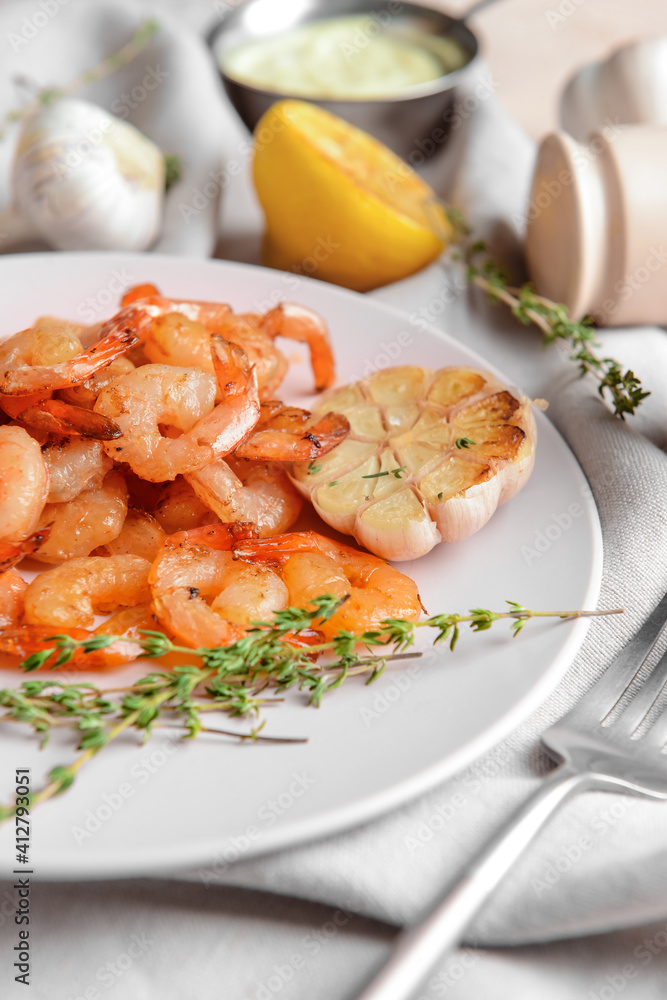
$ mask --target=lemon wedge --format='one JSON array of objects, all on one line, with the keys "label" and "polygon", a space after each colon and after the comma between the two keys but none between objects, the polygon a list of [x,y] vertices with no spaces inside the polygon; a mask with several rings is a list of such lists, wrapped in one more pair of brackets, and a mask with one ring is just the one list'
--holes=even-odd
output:
[{"label": "lemon wedge", "polygon": [[398,561],[414,559],[430,551],[438,542],[453,542],[472,535],[488,521],[498,506],[513,497],[526,482],[533,468],[536,431],[530,400],[513,393],[491,373],[468,367],[447,367],[435,371],[415,366],[402,366],[379,371],[362,381],[326,392],[313,412],[337,411],[347,416],[352,430],[347,439],[316,463],[293,465],[292,480],[330,526],[355,537],[357,541],[382,558]]},{"label": "lemon wedge", "polygon": [[450,225],[432,189],[400,158],[371,136],[315,105],[296,100],[284,100],[272,105],[255,127],[253,173],[256,190],[266,218],[263,258],[268,266],[310,275],[361,292],[410,276],[434,260],[444,248]]}]

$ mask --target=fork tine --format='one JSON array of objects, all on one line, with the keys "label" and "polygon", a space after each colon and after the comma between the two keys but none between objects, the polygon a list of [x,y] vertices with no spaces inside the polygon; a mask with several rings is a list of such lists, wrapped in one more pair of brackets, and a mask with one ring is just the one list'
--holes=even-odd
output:
[{"label": "fork tine", "polygon": [[667,708],[656,720],[644,737],[639,741],[639,745],[645,746],[649,749],[661,750],[667,742]]},{"label": "fork tine", "polygon": [[649,676],[634,696],[632,700],[613,725],[624,728],[631,735],[642,723],[659,697],[667,681],[667,652],[656,665]]},{"label": "fork tine", "polygon": [[623,695],[642,666],[667,622],[667,592],[643,625],[628,643],[620,651],[599,680],[583,699],[575,709],[576,714],[580,707],[585,715],[585,709],[593,702],[596,721],[601,722],[613,709]]}]

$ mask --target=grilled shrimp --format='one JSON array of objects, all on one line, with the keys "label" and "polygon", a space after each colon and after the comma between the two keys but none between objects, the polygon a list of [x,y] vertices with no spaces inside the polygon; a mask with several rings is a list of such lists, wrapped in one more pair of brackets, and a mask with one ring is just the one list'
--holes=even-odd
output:
[{"label": "grilled shrimp", "polygon": [[42,456],[40,445],[23,428],[11,426],[0,426],[0,541],[16,543],[25,539],[36,529],[47,499],[49,488],[49,472]]},{"label": "grilled shrimp", "polygon": [[106,367],[77,385],[60,390],[58,394],[60,398],[67,402],[83,409],[92,410],[99,393],[117,378],[134,370],[135,366],[127,356],[120,356],[114,360]]},{"label": "grilled shrimp", "polygon": [[179,476],[172,482],[165,484],[158,498],[152,513],[167,535],[216,522],[216,518],[211,509],[199,498],[190,485],[183,477]]},{"label": "grilled shrimp", "polygon": [[[185,366],[195,366],[210,373],[214,373],[210,350],[212,331],[201,323],[190,319],[178,312],[171,312],[154,318],[142,347],[146,358],[149,362]],[[256,371],[260,398],[266,399],[271,397],[284,378],[288,367],[287,361],[273,345],[268,336],[254,327],[243,317],[235,315],[233,327],[224,327],[220,324],[220,331],[225,338],[242,348]]]},{"label": "grilled shrimp", "polygon": [[330,412],[319,418],[315,417],[307,410],[285,405],[279,401],[272,400],[261,404],[260,418],[250,436],[235,449],[235,455],[240,458],[268,461],[312,461],[328,453],[348,435],[350,428],[347,418],[340,414]]},{"label": "grilled shrimp", "polygon": [[[21,662],[33,654],[48,649],[53,649],[53,637],[54,627],[50,625],[31,625],[25,624],[0,631],[0,657],[9,657],[13,661]],[[120,638],[109,646],[86,654],[80,649],[75,650],[72,658],[62,669],[69,672],[73,670],[89,670],[93,671],[117,667],[136,660],[143,650],[132,634],[132,630],[128,630],[128,639]],[[68,627],[68,636],[79,641],[94,638],[95,632],[76,627]],[[51,670],[48,662],[44,669]]]},{"label": "grilled shrimp", "polygon": [[273,337],[278,336],[308,344],[312,367],[315,377],[315,387],[318,392],[330,387],[335,380],[335,366],[327,326],[323,318],[313,311],[296,303],[285,302],[278,305],[263,317],[262,329]]},{"label": "grilled shrimp", "polygon": [[[177,312],[189,322],[171,319],[169,323],[153,324],[146,338],[146,353],[153,361],[162,353],[160,360],[170,363],[202,365],[198,359],[203,352],[204,330],[221,335],[244,349],[252,363],[257,365],[262,398],[269,399],[280,385],[287,371],[287,362],[273,342],[277,336],[308,344],[317,392],[334,384],[335,368],[327,326],[321,316],[305,307],[292,303],[282,303],[264,315],[250,314],[234,314],[227,304],[168,299],[161,296],[154,285],[142,285],[130,290],[122,300],[123,307],[133,304],[155,320]],[[183,351],[190,360],[185,362]]]},{"label": "grilled shrimp", "polygon": [[315,532],[307,531],[268,538],[238,542],[234,548],[234,557],[249,561],[253,564],[273,565],[278,568],[289,593],[291,606],[307,607],[314,598],[327,594],[348,598],[341,608],[327,621],[317,626],[328,639],[340,628],[357,634],[375,628],[386,618],[418,619],[421,608],[417,586],[413,581],[380,558],[336,542]]},{"label": "grilled shrimp", "polygon": [[134,315],[133,310],[124,310],[101,328],[101,340],[83,351],[79,342],[73,335],[51,333],[45,337],[42,331],[33,329],[20,332],[3,343],[0,349],[0,393],[9,396],[29,396],[43,398],[56,390],[79,384],[89,378],[120,355],[124,354],[138,339],[128,322]]},{"label": "grilled shrimp", "polygon": [[[148,577],[153,601],[153,610],[160,623],[182,641],[194,647],[228,645],[245,635],[245,627],[250,621],[263,619],[274,610],[288,606],[288,593],[278,574],[269,568],[244,566],[244,571],[239,573],[236,569],[243,564],[234,561],[230,550],[235,541],[253,532],[247,524],[207,526],[168,536],[152,566]],[[213,599],[210,606],[204,598]]]},{"label": "grilled shrimp", "polygon": [[69,361],[80,353],[83,349],[78,330],[65,323],[57,325],[52,322],[37,321],[34,326],[19,332],[0,343],[0,372],[18,370],[27,367],[48,367]]},{"label": "grilled shrimp", "polygon": [[[113,440],[121,436],[121,429],[108,418],[58,399],[42,399],[17,412],[16,421],[41,434],[59,437],[68,437],[73,435],[100,440]],[[23,400],[27,397],[16,397]]]},{"label": "grilled shrimp", "polygon": [[46,504],[41,516],[41,525],[50,527],[50,536],[33,555],[37,561],[49,563],[58,563],[71,557],[88,556],[94,549],[111,541],[120,534],[127,511],[127,489],[123,477],[117,472],[111,472],[99,488],[84,491],[69,502]]},{"label": "grilled shrimp", "polygon": [[33,533],[22,541],[13,543],[0,541],[0,574],[4,573],[19,563],[24,557],[34,554],[49,537],[51,528],[48,526]]},{"label": "grilled shrimp", "polygon": [[260,538],[277,534],[288,530],[295,522],[302,508],[301,497],[282,468],[276,463],[233,461],[231,465],[223,460],[218,460],[185,477],[199,499],[225,523],[249,522],[257,526]]},{"label": "grilled shrimp", "polygon": [[151,562],[155,559],[165,537],[165,533],[157,520],[152,516],[139,508],[129,507],[120,533],[113,540],[94,550],[93,555],[137,555]]},{"label": "grilled shrimp", "polygon": [[[114,420],[122,430],[122,436],[105,446],[110,457],[127,462],[137,475],[154,482],[173,480],[177,475],[195,471],[230,452],[253,428],[259,416],[259,406],[256,377],[243,352],[218,336],[212,336],[212,354],[219,384],[223,391],[223,400],[215,407],[216,383],[214,377],[196,368],[178,368],[160,365],[147,365],[117,379],[99,394],[94,411]],[[181,436],[163,436],[162,429],[167,433]]]},{"label": "grilled shrimp", "polygon": [[159,630],[159,623],[153,614],[149,603],[141,603],[131,607],[126,607],[119,610],[106,619],[95,629],[93,634],[100,635],[121,636],[125,639],[134,639],[138,641],[142,639],[141,630]]},{"label": "grilled shrimp", "polygon": [[145,603],[151,598],[147,582],[150,561],[133,555],[114,555],[116,556],[74,558],[62,565],[38,575],[27,587],[24,597],[25,606],[24,619],[27,625],[47,625],[59,628],[91,628],[94,624],[94,613],[103,614]]},{"label": "grilled shrimp", "polygon": [[112,469],[113,464],[101,442],[78,437],[47,442],[42,448],[42,455],[50,477],[50,485],[47,502],[51,504],[71,501],[84,491],[100,489],[108,472]]},{"label": "grilled shrimp", "polygon": [[19,574],[12,568],[0,575],[0,629],[15,626],[23,613],[24,605],[24,595],[27,584]]}]

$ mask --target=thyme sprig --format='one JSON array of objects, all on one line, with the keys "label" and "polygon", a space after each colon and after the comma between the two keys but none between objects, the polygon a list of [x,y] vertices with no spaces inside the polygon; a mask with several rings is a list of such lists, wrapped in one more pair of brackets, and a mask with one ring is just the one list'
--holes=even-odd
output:
[{"label": "thyme sprig", "polygon": [[[325,694],[341,686],[348,677],[362,676],[368,685],[378,678],[389,662],[422,655],[414,646],[419,629],[434,630],[433,645],[446,643],[453,652],[464,624],[476,632],[486,631],[496,622],[507,618],[516,637],[530,618],[570,618],[617,613],[613,611],[536,612],[512,601],[502,613],[476,607],[465,614],[445,613],[414,622],[398,618],[385,620],[377,627],[357,635],[340,628],[331,639],[298,646],[294,636],[317,627],[334,615],[346,599],[323,594],[308,609],[291,607],[274,613],[271,621],[254,623],[246,635],[229,646],[192,648],[178,645],[161,632],[144,630],[139,641],[143,658],[158,660],[168,654],[183,654],[201,661],[150,672],[126,687],[104,689],[90,682],[72,683],[51,677],[26,679],[18,688],[0,690],[1,722],[27,723],[40,738],[40,746],[45,746],[54,727],[66,727],[74,734],[79,755],[72,763],[51,768],[45,785],[31,796],[32,807],[67,790],[82,766],[127,730],[137,730],[146,741],[156,727],[183,729],[183,739],[193,739],[203,732],[252,741],[294,742],[298,739],[260,735],[266,721],[261,719],[261,711],[283,700],[275,696],[293,687],[307,694],[307,704],[319,707]],[[105,634],[78,641],[65,633],[52,636],[53,645],[23,660],[24,671],[67,666],[76,652],[91,653],[111,646],[119,637]],[[248,733],[204,726],[201,715],[212,711],[251,721]],[[0,823],[14,815],[14,805],[0,806]],[[329,654],[321,663],[314,662],[321,653]]]},{"label": "thyme sprig", "polygon": [[566,307],[537,294],[529,282],[517,287],[511,284],[506,270],[493,259],[485,242],[472,239],[470,230],[460,210],[449,208],[447,214],[454,233],[450,258],[464,264],[468,281],[486,291],[491,300],[507,304],[516,318],[525,325],[535,324],[542,332],[544,345],[550,345],[560,340],[570,346],[569,358],[577,363],[581,375],[591,375],[598,381],[598,394],[603,398],[608,395],[617,416],[624,420],[626,414],[634,414],[637,408],[650,393],[644,390],[640,380],[631,369],[623,370],[619,362],[613,358],[600,356],[595,350],[599,346],[592,317],[587,317],[577,322],[570,318]]},{"label": "thyme sprig", "polygon": [[372,474],[362,475],[361,479],[373,479],[382,477],[392,475],[397,479],[402,479],[402,472],[408,467],[402,466],[389,470],[382,471]]},{"label": "thyme sprig", "polygon": [[175,184],[182,179],[183,171],[183,166],[181,158],[177,153],[164,153],[165,175],[165,190],[169,190]]}]

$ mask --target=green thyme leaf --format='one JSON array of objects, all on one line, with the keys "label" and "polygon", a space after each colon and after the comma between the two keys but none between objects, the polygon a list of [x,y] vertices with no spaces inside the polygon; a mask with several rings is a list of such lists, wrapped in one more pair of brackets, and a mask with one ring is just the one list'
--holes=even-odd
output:
[{"label": "green thyme leaf", "polygon": [[[393,659],[422,655],[413,649],[418,629],[433,630],[435,644],[447,642],[453,652],[464,623],[474,632],[486,631],[499,619],[507,619],[515,636],[530,618],[577,618],[583,612],[534,612],[515,602],[508,602],[509,611],[497,612],[475,607],[466,614],[448,613],[417,621],[391,617],[358,634],[340,628],[326,641],[315,630],[339,611],[349,597],[324,594],[314,599],[307,608],[291,607],[275,612],[267,622],[253,622],[244,636],[228,646],[193,649],[176,645],[163,633],[145,629],[139,641],[146,657],[158,659],[167,652],[186,654],[200,661],[184,663],[167,670],[155,670],[121,688],[102,689],[91,683],[69,683],[53,677],[26,680],[16,689],[0,689],[0,721],[29,725],[43,746],[54,726],[68,728],[81,755],[69,765],[55,767],[48,774],[48,784],[32,797],[35,804],[67,790],[79,769],[127,730],[134,730],[147,740],[157,725],[179,727],[184,739],[194,739],[202,732],[221,732],[224,736],[253,741],[282,739],[261,734],[266,720],[261,716],[265,705],[275,705],[290,688],[302,692],[309,704],[318,707],[324,698],[357,676],[374,683]],[[119,637],[105,634],[79,641],[61,633],[52,637],[53,647],[28,658],[21,666],[29,670],[80,649],[89,652],[110,647]],[[250,731],[236,733],[204,727],[202,717],[208,710],[249,721]],[[0,821],[14,816],[14,806],[0,807]],[[316,662],[321,652],[329,654],[324,664]]]},{"label": "green thyme leaf", "polygon": [[408,467],[403,466],[395,469],[377,472],[377,473],[365,475],[360,478],[365,479],[373,479],[391,475],[398,479],[402,478],[401,473]]},{"label": "green thyme leaf", "polygon": [[596,351],[599,346],[591,316],[576,322],[571,319],[565,306],[538,295],[529,283],[516,287],[511,287],[506,269],[490,257],[488,248],[484,242],[471,239],[470,230],[460,210],[449,210],[448,214],[454,230],[454,249],[450,256],[452,260],[464,263],[467,280],[485,290],[492,302],[504,302],[521,324],[538,326],[542,333],[544,345],[549,345],[559,341],[567,343],[570,349],[569,357],[577,366],[581,376],[593,376],[598,382],[597,391],[603,399],[609,399],[616,415],[622,419],[634,413],[643,400],[650,396],[632,370],[624,371],[618,361],[612,358],[600,357]]}]

